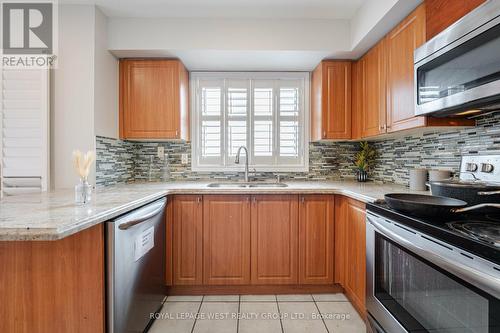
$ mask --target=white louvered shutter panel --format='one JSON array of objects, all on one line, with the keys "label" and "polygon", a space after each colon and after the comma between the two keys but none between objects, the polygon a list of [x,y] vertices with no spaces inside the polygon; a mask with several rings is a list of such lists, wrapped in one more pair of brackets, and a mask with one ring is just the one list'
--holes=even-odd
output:
[{"label": "white louvered shutter panel", "polygon": [[49,96],[48,71],[42,69],[24,70],[17,70],[3,69],[1,83],[1,153],[2,191],[3,195],[8,195],[33,192],[46,191],[48,186],[49,162]]},{"label": "white louvered shutter panel", "polygon": [[197,156],[200,164],[217,166],[222,164],[222,144],[223,140],[222,125],[224,119],[223,114],[223,80],[200,80],[198,90],[198,99],[199,107],[197,108],[199,123],[200,121],[199,150]]},{"label": "white louvered shutter panel", "polygon": [[274,143],[275,137],[274,138],[275,126],[274,122],[275,114],[275,88],[274,90],[275,80],[255,80],[253,87],[253,100],[254,104],[253,121],[253,157],[252,162],[256,164],[274,164],[274,155],[275,147]]},{"label": "white louvered shutter panel", "polygon": [[[225,150],[226,154],[226,160],[225,165],[233,165],[237,151],[241,145],[248,147],[248,134],[247,130],[249,111],[249,84],[248,80],[225,80],[226,98],[226,109],[225,113],[226,117],[226,138],[225,136],[226,148]],[[247,158],[242,156],[242,163],[244,162],[243,158]]]},{"label": "white louvered shutter panel", "polygon": [[278,110],[277,121],[279,138],[278,142],[277,163],[281,165],[294,165],[302,163],[303,139],[304,134],[300,125],[303,120],[303,116],[304,112],[302,98],[302,91],[303,83],[299,80],[279,80],[279,87]]}]

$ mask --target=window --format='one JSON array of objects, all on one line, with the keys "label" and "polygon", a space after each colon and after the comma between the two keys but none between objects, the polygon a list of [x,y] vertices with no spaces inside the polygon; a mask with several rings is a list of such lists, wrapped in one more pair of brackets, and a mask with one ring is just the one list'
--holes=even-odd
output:
[{"label": "window", "polygon": [[208,171],[219,170],[224,171],[241,170],[241,166],[233,164],[239,146],[246,146],[249,152],[249,165],[259,171],[308,171],[308,143],[309,91],[309,73],[200,73],[191,73],[192,123],[192,170],[197,171]]}]

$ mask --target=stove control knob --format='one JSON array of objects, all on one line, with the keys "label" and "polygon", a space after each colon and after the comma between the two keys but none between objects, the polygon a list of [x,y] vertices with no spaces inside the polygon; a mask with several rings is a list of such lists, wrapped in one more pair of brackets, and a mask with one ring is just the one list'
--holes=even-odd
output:
[{"label": "stove control knob", "polygon": [[492,173],[494,169],[494,166],[492,164],[486,163],[482,163],[481,166],[481,171],[484,173]]},{"label": "stove control knob", "polygon": [[478,165],[475,163],[466,163],[466,171],[469,172],[476,172],[478,169]]}]

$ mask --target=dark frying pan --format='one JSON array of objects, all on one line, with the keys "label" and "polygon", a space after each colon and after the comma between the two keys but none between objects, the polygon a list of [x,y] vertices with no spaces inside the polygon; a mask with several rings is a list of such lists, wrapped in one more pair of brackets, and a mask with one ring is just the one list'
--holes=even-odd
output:
[{"label": "dark frying pan", "polygon": [[428,217],[433,217],[454,214],[479,209],[485,207],[493,207],[500,208],[500,204],[483,204],[467,207],[467,202],[452,198],[437,196],[402,193],[393,193],[385,195],[385,200],[389,207],[398,211],[417,216]]}]

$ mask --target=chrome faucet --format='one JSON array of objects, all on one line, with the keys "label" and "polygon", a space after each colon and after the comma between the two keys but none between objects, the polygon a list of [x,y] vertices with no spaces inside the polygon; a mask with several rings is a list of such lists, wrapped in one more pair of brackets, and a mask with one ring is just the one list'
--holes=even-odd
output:
[{"label": "chrome faucet", "polygon": [[245,182],[249,182],[249,170],[248,163],[249,157],[247,148],[244,146],[240,146],[238,149],[235,160],[235,164],[239,164],[240,162],[240,158],[241,150],[244,149],[245,151],[246,156],[245,163]]}]

